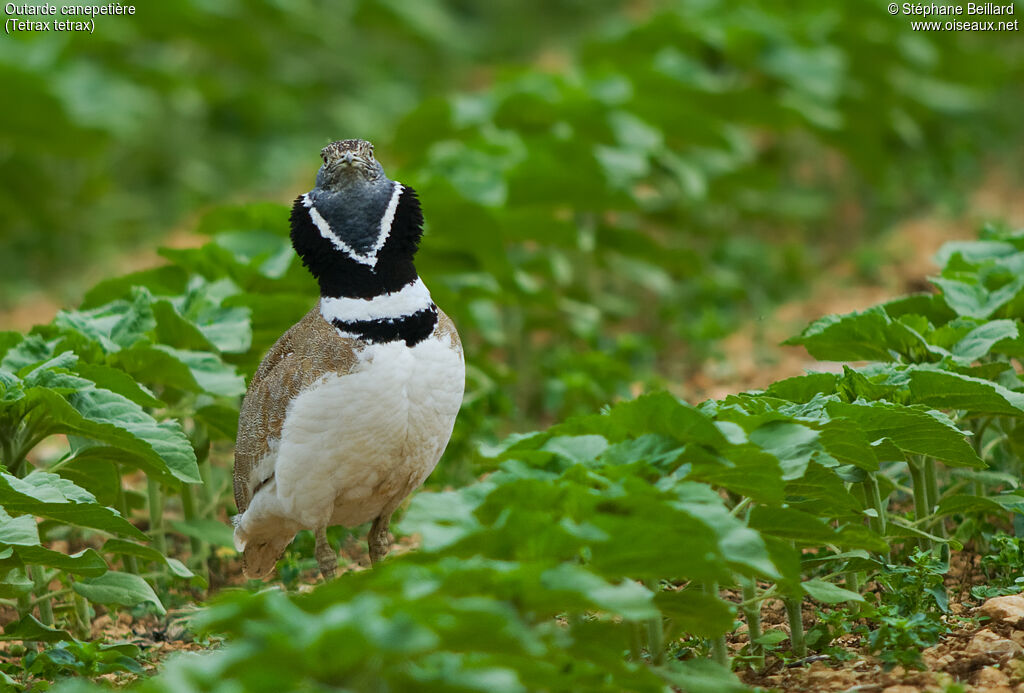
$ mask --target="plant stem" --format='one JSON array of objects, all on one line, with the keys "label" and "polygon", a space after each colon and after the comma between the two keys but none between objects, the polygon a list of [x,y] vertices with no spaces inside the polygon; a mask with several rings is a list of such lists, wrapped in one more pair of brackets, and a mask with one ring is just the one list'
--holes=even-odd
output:
[{"label": "plant stem", "polygon": [[54,622],[53,612],[51,600],[51,595],[47,593],[49,581],[44,568],[38,565],[26,566],[26,570],[30,571],[34,586],[34,590],[38,597],[33,603],[39,610],[40,621],[47,626],[52,626]]},{"label": "plant stem", "polygon": [[147,479],[148,505],[151,539],[154,546],[162,554],[166,555],[166,539],[164,531],[163,514],[163,498],[161,486],[155,479]]},{"label": "plant stem", "polygon": [[[730,667],[730,659],[726,641],[725,634],[716,637],[711,640],[712,654],[713,660],[724,667]],[[717,598],[718,596],[718,584],[714,582],[704,583],[704,591]]]},{"label": "plant stem", "polygon": [[[936,463],[934,459],[927,458],[924,463],[925,482],[926,486],[929,514],[936,513],[939,502],[939,496]],[[932,532],[943,537],[945,536],[945,523],[939,518],[937,522],[932,528]]]},{"label": "plant stem", "polygon": [[[858,571],[850,571],[845,574],[845,588],[859,594],[861,586],[860,579],[860,575]],[[854,601],[851,605],[851,613],[856,614],[860,614],[860,603]]]},{"label": "plant stem", "polygon": [[802,620],[802,598],[798,597],[786,597],[783,600],[787,615],[790,628],[790,635],[791,647],[795,655],[800,658],[806,656],[806,645]]},{"label": "plant stem", "polygon": [[[656,665],[661,665],[664,661],[664,625],[660,613],[658,616],[647,621],[647,630],[648,652],[650,653],[652,662]],[[646,586],[652,593],[657,594],[660,588],[657,580],[646,580]]]},{"label": "plant stem", "polygon": [[756,583],[753,578],[743,578],[742,583],[743,606],[741,608],[747,624],[749,640],[749,651],[752,656],[757,658],[756,668],[761,669],[764,665],[764,658],[763,647],[755,641],[762,637],[761,618],[761,602],[757,600],[757,592]]},{"label": "plant stem", "polygon": [[[119,482],[118,489],[118,509],[125,520],[129,520],[129,510],[126,495],[123,486]],[[135,557],[127,554],[122,556],[122,560],[124,565],[125,571],[132,574],[138,574],[138,568]]]},{"label": "plant stem", "polygon": [[[182,504],[183,514],[186,521],[190,521],[196,518],[196,514],[193,485],[189,484],[183,484],[181,491]],[[190,537],[190,545],[193,558],[201,558],[202,548],[202,541],[197,537]],[[205,562],[205,557],[202,558]]]},{"label": "plant stem", "polygon": [[[915,519],[920,521],[928,517],[929,513],[928,509],[927,486],[923,465],[920,459],[908,459],[907,463],[912,481],[915,512]],[[933,546],[931,539],[921,538],[919,542],[922,549],[932,550]]]},{"label": "plant stem", "polygon": [[[33,606],[30,593],[20,595],[17,599],[17,608],[19,616],[22,619],[31,612]],[[26,572],[28,571],[28,567],[26,567]]]},{"label": "plant stem", "polygon": [[744,511],[747,507],[752,501],[752,499],[748,497],[745,497],[737,503],[730,511],[730,514],[734,516],[738,516],[740,512]]},{"label": "plant stem", "polygon": [[635,621],[630,623],[630,646],[631,660],[638,663],[642,662],[642,647],[641,626],[639,622]]},{"label": "plant stem", "polygon": [[876,531],[881,535],[884,536],[886,532],[886,509],[882,501],[877,476],[872,472],[865,482],[870,500],[877,514],[873,524],[877,525]]},{"label": "plant stem", "polygon": [[91,635],[91,617],[89,604],[86,599],[81,594],[75,593],[73,599],[77,634],[83,639],[88,639]]}]

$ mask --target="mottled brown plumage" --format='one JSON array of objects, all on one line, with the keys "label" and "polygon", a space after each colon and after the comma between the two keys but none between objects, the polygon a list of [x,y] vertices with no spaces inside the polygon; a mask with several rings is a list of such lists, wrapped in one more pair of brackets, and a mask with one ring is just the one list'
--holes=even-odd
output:
[{"label": "mottled brown plumage", "polygon": [[[265,481],[254,476],[259,462],[270,453],[269,441],[280,440],[289,404],[298,394],[330,373],[346,376],[356,364],[358,351],[366,346],[361,341],[338,336],[336,329],[322,318],[318,307],[314,307],[272,346],[254,375],[242,404],[235,452],[234,491],[238,512],[243,513],[248,507],[259,484]],[[269,573],[294,534],[303,528],[283,521],[279,531],[262,539],[251,540],[243,552],[243,571],[253,577],[261,577]],[[449,317],[439,310],[434,336],[451,339],[453,349],[461,353],[462,348],[458,333]]]}]

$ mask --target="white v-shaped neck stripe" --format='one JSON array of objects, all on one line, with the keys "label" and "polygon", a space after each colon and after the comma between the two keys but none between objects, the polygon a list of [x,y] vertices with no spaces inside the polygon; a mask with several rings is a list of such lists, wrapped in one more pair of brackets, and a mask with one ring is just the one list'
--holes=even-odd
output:
[{"label": "white v-shaped neck stripe", "polygon": [[334,248],[344,253],[356,262],[375,268],[377,261],[377,255],[387,241],[390,235],[399,200],[404,188],[401,184],[395,182],[393,192],[381,221],[376,242],[366,253],[359,253],[336,234],[327,221],[316,208],[309,193],[303,194],[302,199],[303,204],[309,211],[311,220],[323,238],[331,242]]}]

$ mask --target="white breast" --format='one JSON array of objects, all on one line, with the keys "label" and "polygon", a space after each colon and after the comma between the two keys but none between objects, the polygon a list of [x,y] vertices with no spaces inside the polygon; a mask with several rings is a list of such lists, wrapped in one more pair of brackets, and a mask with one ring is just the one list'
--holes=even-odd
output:
[{"label": "white breast", "polygon": [[450,437],[464,390],[464,365],[461,353],[454,351],[448,338],[431,337],[410,348],[402,342],[368,345],[360,354],[360,363],[347,375],[330,374],[302,393],[289,405],[275,462],[275,483],[260,493],[273,493],[276,510],[309,529],[329,524],[358,525],[394,510],[404,497],[423,482],[436,465]]}]

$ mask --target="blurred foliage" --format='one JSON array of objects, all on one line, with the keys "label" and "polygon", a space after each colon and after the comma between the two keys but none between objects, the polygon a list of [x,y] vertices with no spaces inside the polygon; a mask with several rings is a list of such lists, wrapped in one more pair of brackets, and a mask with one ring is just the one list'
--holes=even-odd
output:
[{"label": "blurred foliage", "polygon": [[0,222],[4,255],[22,260],[7,266],[0,305],[13,303],[16,288],[50,286],[94,262],[105,263],[112,249],[163,234],[199,205],[277,191],[290,184],[329,140],[350,136],[377,137],[428,93],[485,79],[492,65],[530,55],[556,35],[560,42],[616,13],[618,0],[496,0],[483,3],[435,0],[346,0],[342,2],[258,0],[183,0],[137,5],[135,16],[99,17],[95,33],[37,33],[8,36],[0,45],[0,76],[10,107],[0,112]]}]

